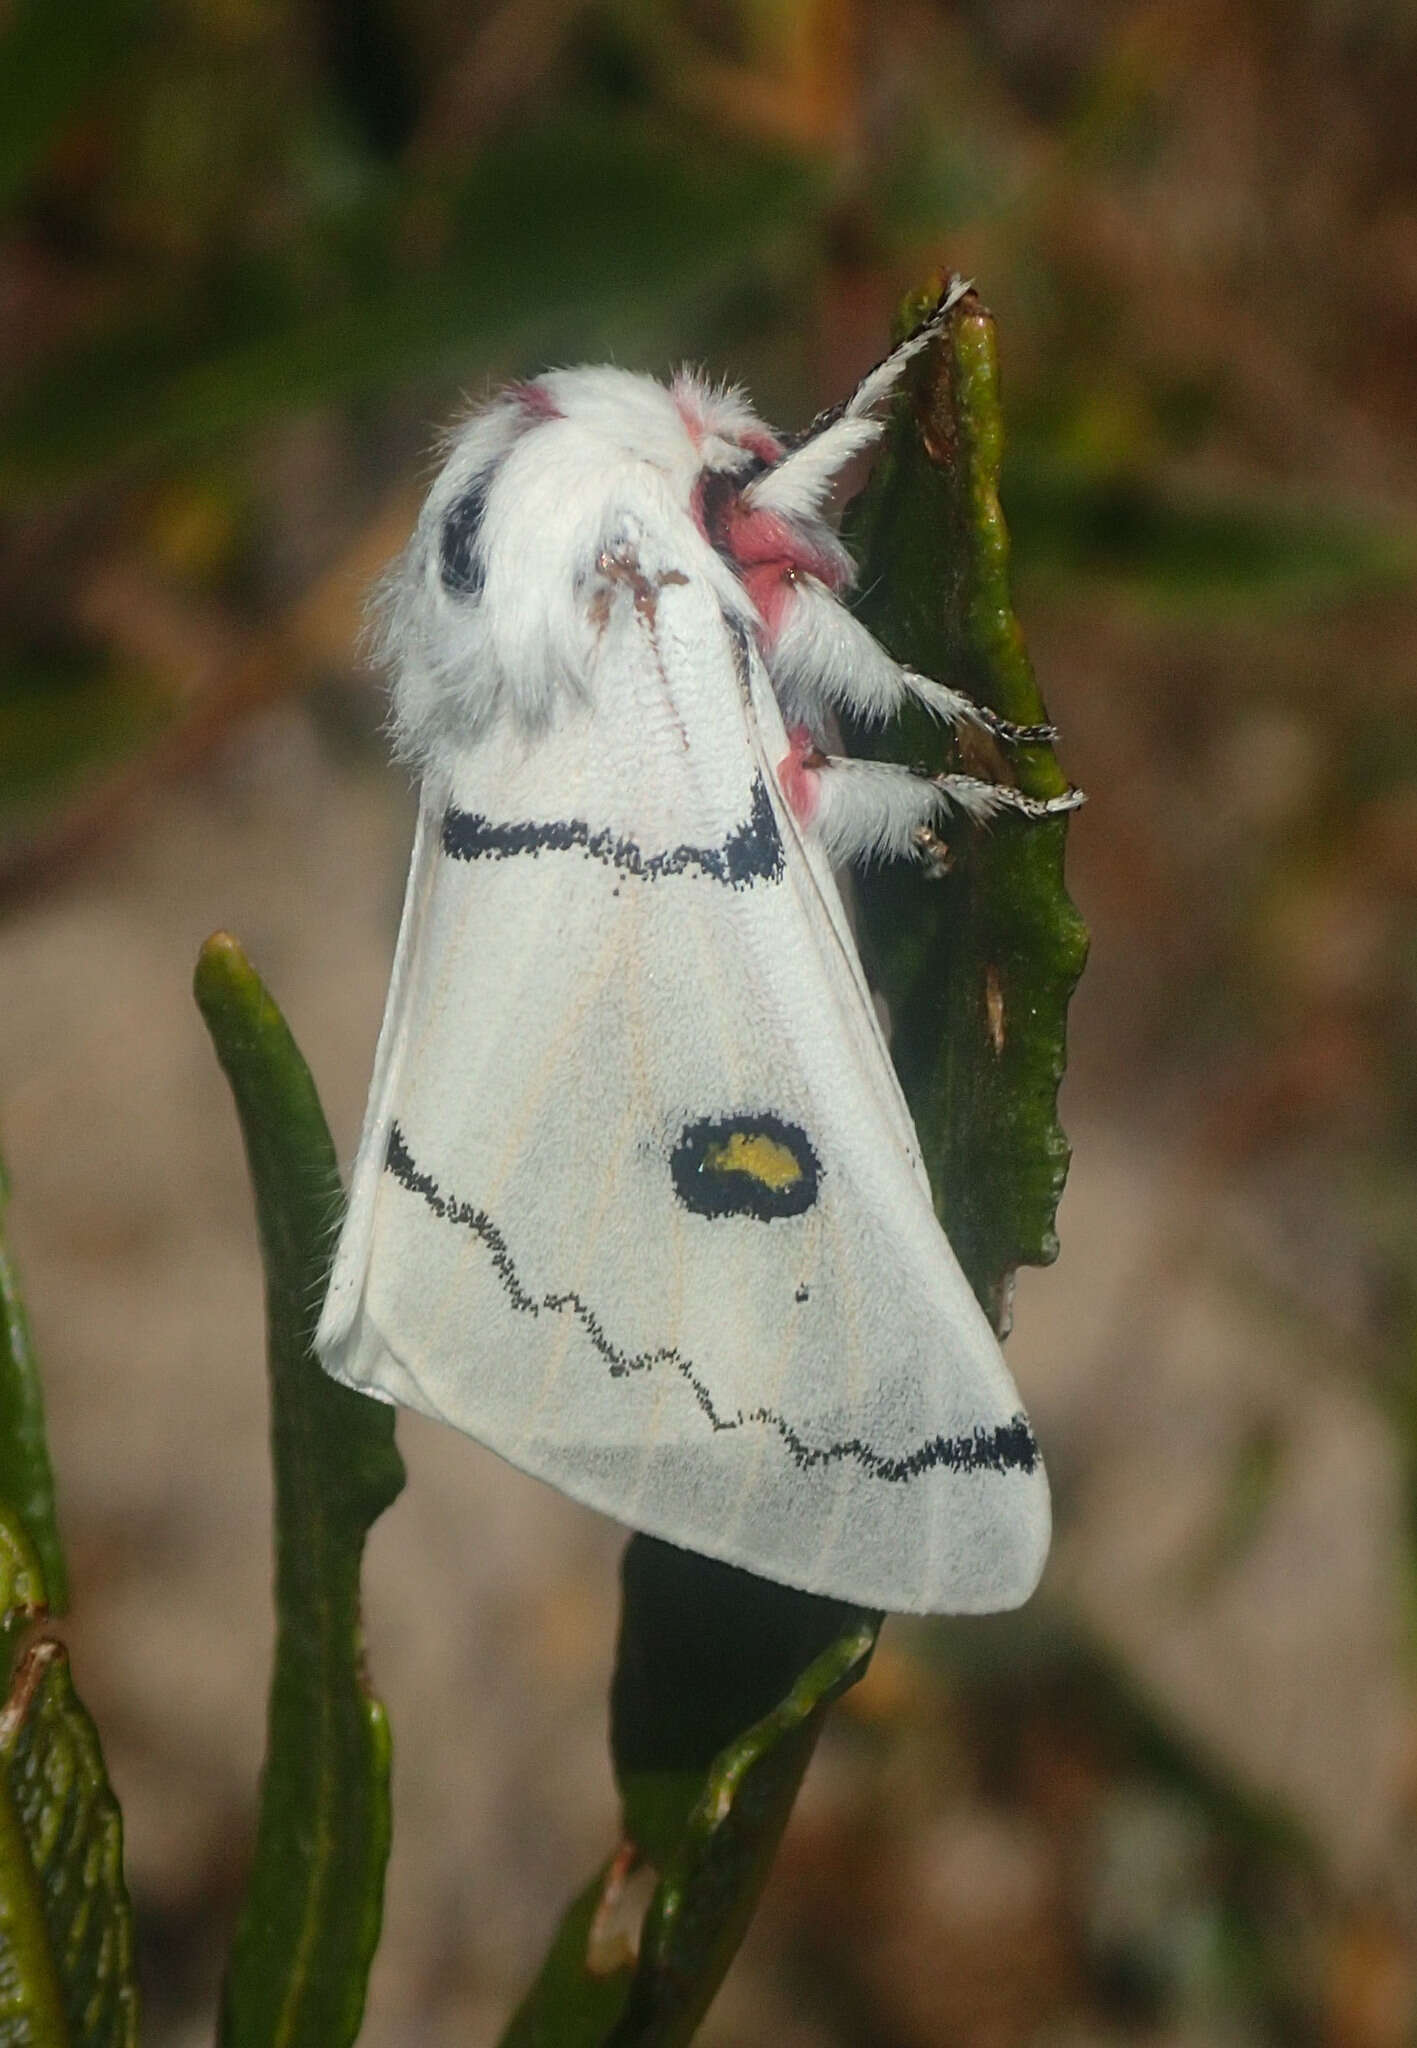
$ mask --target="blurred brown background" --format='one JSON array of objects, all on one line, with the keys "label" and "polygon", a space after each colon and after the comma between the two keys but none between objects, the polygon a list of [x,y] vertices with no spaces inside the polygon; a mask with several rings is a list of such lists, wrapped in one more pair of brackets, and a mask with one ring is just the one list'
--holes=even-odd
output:
[{"label": "blurred brown background", "polygon": [[[752,1937],[704,2031],[705,2043],[878,2048],[1307,2043],[1376,2048],[1412,2038],[1417,1914],[1411,1500],[1417,1444],[1417,738],[1410,681],[1417,527],[1417,7],[1412,0],[669,0],[348,0],[14,0],[0,11],[3,389],[0,429],[0,1118],[15,1188],[13,1223],[45,1366],[75,1605],[67,1633],[125,1808],[152,2043],[205,2041],[252,1819],[270,1640],[259,1275],[235,1121],[187,991],[196,945],[218,923],[239,933],[280,998],[313,1066],[345,1157],[356,1134],[398,907],[411,803],[379,740],[380,692],[358,657],[362,592],[407,531],[437,423],[501,376],[603,355],[658,371],[687,356],[745,380],[769,418],[796,426],[880,352],[898,295],[943,265],[971,273],[1001,322],[1018,601],[1071,774],[1092,796],[1069,846],[1073,890],[1094,931],[1062,1106],[1076,1152],[1055,1270],[1023,1278],[1011,1359],[1050,1458],[1060,1534],[1043,1593],[1021,1618],[888,1630],[869,1682],[836,1713]],[[459,1439],[404,1418],[410,1487],[374,1535],[367,1582],[371,1658],[396,1731],[396,1843],[365,2044],[488,2044],[615,1825],[603,1730],[620,1535]]]}]

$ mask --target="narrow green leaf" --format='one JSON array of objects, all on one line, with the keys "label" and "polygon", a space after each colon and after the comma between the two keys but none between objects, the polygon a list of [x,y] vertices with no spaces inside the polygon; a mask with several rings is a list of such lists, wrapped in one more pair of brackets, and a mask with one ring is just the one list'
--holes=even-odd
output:
[{"label": "narrow green leaf", "polygon": [[0,2040],[29,2048],[125,2048],[137,2038],[137,1998],[133,1968],[131,1915],[122,1874],[121,1817],[107,1782],[95,1730],[73,1691],[66,1654],[60,1644],[45,1638],[31,1646],[10,1678],[16,1647],[34,1622],[65,1596],[64,1568],[55,1519],[53,1482],[45,1438],[41,1390],[27,1321],[2,1233],[8,1189],[0,1165],[0,1649],[9,1695],[0,1716]]},{"label": "narrow green leaf", "polygon": [[0,1505],[0,1667],[5,1685],[9,1683],[18,1646],[35,1622],[49,1615],[41,1562],[23,1527],[8,1505]]},{"label": "narrow green leaf", "polygon": [[43,1638],[26,1652],[0,1719],[0,2041],[23,2048],[132,2048],[139,2037],[131,1913],[123,1877],[121,1815],[108,1784],[94,1726],[73,1691],[66,1652],[59,1642]]},{"label": "narrow green leaf", "polygon": [[569,1908],[541,1972],[503,2040],[502,2048],[638,2048],[687,2042],[726,1973],[752,1915],[831,1699],[863,1673],[881,1618],[801,1593],[638,1534],[625,1549],[622,1625],[612,1699],[612,1743],[627,1840],[660,1873],[634,1965],[608,1969],[596,1956],[592,1932],[612,1865]]},{"label": "narrow green leaf", "polygon": [[856,1640],[863,1612],[844,1603],[812,1596],[640,1534],[627,1544],[622,1567],[622,1614],[611,1700],[611,1747],[627,1835],[660,1870],[668,1867],[711,1772],[748,1729],[767,1724],[803,1674],[842,1640]]},{"label": "narrow green leaf", "polygon": [[[504,2048],[681,2048],[693,2035],[746,1929],[830,1700],[864,1672],[881,1617],[818,1601],[638,1536],[627,1546],[622,1627],[613,1697],[612,1737],[629,1838],[660,1867],[635,1969],[600,1980],[587,1966],[599,1884],[576,1901]],[[893,1007],[893,1048],[929,1160],[941,1215],[970,1281],[1001,1324],[1011,1269],[1051,1256],[1053,1219],[1068,1153],[1055,1117],[1066,1005],[1082,963],[1085,935],[1061,886],[1062,822],[961,839],[955,873],[933,883],[903,865],[863,889],[866,946]],[[997,498],[1002,440],[992,322],[971,295],[920,368],[871,485],[850,518],[867,622],[899,659],[968,690],[1015,722],[1039,723],[1044,715],[1009,594],[1007,534]],[[1051,795],[1066,785],[1048,749],[1029,748],[1016,759],[1017,778],[1032,794]],[[940,731],[924,719],[890,736],[890,752],[905,759],[941,759]],[[996,758],[965,764],[1008,775],[1008,763]]]},{"label": "narrow green leaf", "polygon": [[539,1974],[501,2039],[500,2048],[601,2048],[624,2010],[634,1972],[629,1958],[609,1968],[588,1968],[593,1929],[613,1866],[606,1865],[566,1910]]},{"label": "narrow green leaf", "polygon": [[22,1526],[7,1506],[0,1506],[0,1630],[27,1625],[46,1616],[49,1612],[40,1561]]},{"label": "narrow green leaf", "polygon": [[663,1871],[642,1930],[639,1960],[622,2017],[608,2038],[608,2048],[678,2048],[690,2041],[736,1953],[754,1911],[830,1702],[864,1673],[879,1629],[879,1616],[857,1614],[803,1671],[773,1710],[722,1750],[709,1770],[674,1853]]},{"label": "narrow green leaf", "polygon": [[46,1441],[42,1391],[31,1335],[5,1233],[8,1186],[3,1163],[0,1159],[0,1502],[12,1508],[36,1554],[44,1585],[43,1602],[51,1612],[63,1613],[67,1602],[66,1572],[57,1523],[54,1482]]},{"label": "narrow green leaf", "polygon": [[382,1914],[383,1878],[389,1843],[389,1733],[383,1710],[364,1685],[359,1609],[359,1569],[367,1530],[403,1485],[403,1470],[393,1440],[393,1410],[337,1385],[324,1375],[310,1347],[341,1195],[334,1152],[311,1077],[279,1011],[235,940],[218,933],[203,947],[196,972],[196,996],[233,1090],[247,1151],[266,1272],[275,1485],[277,1642],[254,1864],[224,1988],[219,2039],[225,2048],[345,2048],[357,2035]]},{"label": "narrow green leaf", "polygon": [[[1070,1154],[1055,1111],[1065,1059],[1065,1012],[1086,955],[1086,932],[1063,887],[1064,819],[1034,825],[1005,817],[989,833],[960,829],[951,873],[922,888],[918,873],[879,869],[860,885],[867,963],[888,998],[893,1024],[892,1051],[919,1130],[941,1220],[968,1278],[997,1325],[1003,1326],[1009,1277],[1019,1264],[1046,1264],[1057,1254],[1054,1221]],[[858,614],[900,661],[968,692],[1014,722],[1037,723],[1046,716],[1008,588],[1009,540],[998,496],[1004,439],[993,319],[970,293],[919,368],[866,493],[853,509],[851,536],[860,566]],[[1010,761],[988,747],[957,764],[1009,775],[1037,797],[1058,794],[1067,785],[1050,748],[1019,749]],[[946,765],[941,731],[922,716],[888,739],[893,754]],[[881,751],[881,741],[853,734],[853,751]]]}]

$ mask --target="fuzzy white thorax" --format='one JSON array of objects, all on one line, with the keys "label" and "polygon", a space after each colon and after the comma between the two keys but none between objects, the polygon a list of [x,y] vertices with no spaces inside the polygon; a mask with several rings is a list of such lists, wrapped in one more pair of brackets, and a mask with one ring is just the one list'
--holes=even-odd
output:
[{"label": "fuzzy white thorax", "polygon": [[[737,391],[720,391],[685,372],[672,387],[610,366],[557,371],[476,411],[452,437],[448,458],[427,499],[412,539],[378,596],[380,650],[393,672],[393,727],[399,752],[422,768],[478,737],[502,710],[531,734],[547,727],[562,703],[583,693],[592,651],[592,596],[605,555],[630,547],[648,575],[671,567],[706,580],[728,616],[750,625],[757,617],[743,585],[694,522],[692,493],[703,472],[744,470],[755,459],[737,440],[741,433],[768,434]],[[448,521],[474,498],[479,506],[467,552],[475,588],[450,587],[444,562]]]}]

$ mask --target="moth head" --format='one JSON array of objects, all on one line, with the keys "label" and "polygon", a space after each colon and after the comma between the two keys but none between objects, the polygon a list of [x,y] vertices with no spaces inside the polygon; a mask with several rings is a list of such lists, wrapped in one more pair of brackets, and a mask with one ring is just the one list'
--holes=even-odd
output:
[{"label": "moth head", "polygon": [[588,692],[594,659],[600,564],[629,550],[649,575],[670,568],[703,580],[735,627],[756,629],[768,645],[788,604],[794,579],[806,574],[836,594],[853,578],[853,562],[830,525],[827,506],[837,476],[882,430],[874,411],[947,310],[944,300],[935,316],[862,381],[853,396],[789,443],[765,426],[740,390],[684,370],[667,385],[615,367],[558,370],[510,387],[455,428],[409,547],[378,596],[380,652],[393,673],[393,730],[403,755],[425,768],[475,740],[501,714],[532,736]]},{"label": "moth head", "polygon": [[708,579],[728,612],[751,624],[752,604],[722,552],[715,552],[698,513],[705,478],[736,488],[782,455],[782,445],[738,393],[685,373],[668,385],[612,367],[560,370],[509,388],[454,429],[409,547],[378,596],[379,651],[393,674],[393,729],[400,751],[423,769],[477,737],[502,713],[533,735],[585,692],[593,655],[593,593],[603,558],[625,548]]}]

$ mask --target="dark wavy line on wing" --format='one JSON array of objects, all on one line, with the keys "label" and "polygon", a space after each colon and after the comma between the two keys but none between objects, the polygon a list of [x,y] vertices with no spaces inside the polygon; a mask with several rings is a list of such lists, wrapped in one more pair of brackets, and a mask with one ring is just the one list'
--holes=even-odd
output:
[{"label": "dark wavy line on wing", "polygon": [[485,1211],[442,1191],[432,1176],[419,1169],[397,1124],[391,1126],[386,1156],[386,1168],[406,1190],[421,1198],[436,1217],[471,1231],[485,1245],[495,1272],[515,1310],[536,1317],[544,1312],[572,1314],[615,1378],[669,1365],[685,1380],[712,1429],[723,1432],[756,1423],[776,1430],[793,1460],[803,1471],[851,1459],[871,1476],[890,1483],[902,1483],[938,1467],[957,1473],[1033,1471],[1039,1460],[1038,1449],[1026,1417],[1020,1413],[995,1428],[927,1439],[909,1453],[889,1457],[858,1437],[819,1447],[806,1441],[785,1417],[766,1407],[723,1415],[690,1362],[671,1346],[628,1354],[613,1343],[593,1309],[574,1291],[535,1296],[523,1286],[504,1237]]},{"label": "dark wavy line on wing", "polygon": [[782,878],[785,856],[767,788],[760,773],[754,777],[748,817],[718,845],[701,847],[685,844],[648,855],[634,841],[605,827],[593,831],[585,820],[499,821],[450,806],[444,816],[441,836],[444,853],[458,860],[501,859],[552,852],[580,852],[633,879],[647,881],[696,872],[733,888]]}]

